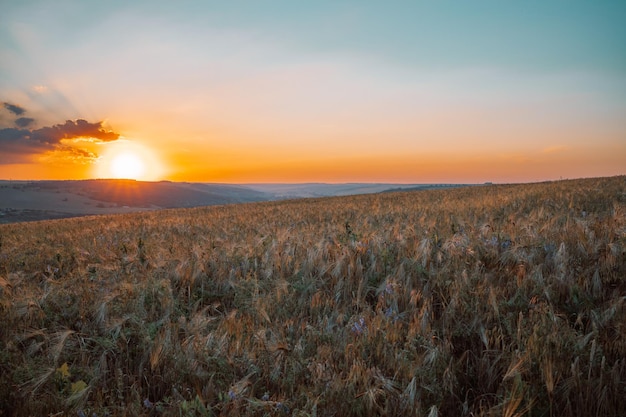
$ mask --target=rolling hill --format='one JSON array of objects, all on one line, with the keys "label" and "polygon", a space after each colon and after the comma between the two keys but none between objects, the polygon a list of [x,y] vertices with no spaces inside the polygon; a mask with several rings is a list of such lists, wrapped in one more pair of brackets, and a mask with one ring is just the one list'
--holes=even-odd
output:
[{"label": "rolling hill", "polygon": [[300,184],[246,184],[242,185],[164,181],[156,182],[148,182],[129,180],[102,180],[60,181],[0,181],[0,223],[8,223],[74,217],[88,215],[115,214],[152,210],[175,208],[184,208],[298,198],[367,194],[408,188],[413,189],[425,189],[433,185],[387,184],[324,184],[320,183]]}]

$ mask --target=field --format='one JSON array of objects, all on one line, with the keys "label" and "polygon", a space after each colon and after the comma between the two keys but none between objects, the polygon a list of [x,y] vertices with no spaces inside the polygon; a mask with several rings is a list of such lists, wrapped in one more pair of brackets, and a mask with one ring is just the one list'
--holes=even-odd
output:
[{"label": "field", "polygon": [[619,416],[626,407],[626,176],[520,185],[501,185],[170,210],[4,225],[0,226],[0,416],[93,416],[179,415],[310,416],[393,415],[418,416]]}]

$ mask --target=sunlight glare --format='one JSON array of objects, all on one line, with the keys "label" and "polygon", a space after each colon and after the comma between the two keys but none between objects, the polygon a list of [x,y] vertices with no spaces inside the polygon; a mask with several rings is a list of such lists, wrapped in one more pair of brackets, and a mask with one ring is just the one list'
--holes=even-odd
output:
[{"label": "sunlight glare", "polygon": [[112,160],[110,168],[111,172],[115,178],[124,179],[138,179],[144,174],[144,165],[142,160],[136,155],[132,153],[123,153],[118,155]]},{"label": "sunlight glare", "polygon": [[95,167],[97,178],[130,179],[146,181],[160,180],[163,175],[163,168],[161,163],[155,154],[147,147],[136,141],[122,139],[107,145],[106,149],[102,151],[102,155]]}]

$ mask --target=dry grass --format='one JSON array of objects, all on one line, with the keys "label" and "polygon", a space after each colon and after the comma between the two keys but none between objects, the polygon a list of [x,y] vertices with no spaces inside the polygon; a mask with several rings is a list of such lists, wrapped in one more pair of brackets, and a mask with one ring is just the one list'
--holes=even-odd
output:
[{"label": "dry grass", "polygon": [[617,177],[524,185],[492,186],[253,204],[85,218],[0,226],[0,415],[173,415],[241,415],[348,416],[352,415],[475,416],[618,416],[626,407],[626,177]]}]

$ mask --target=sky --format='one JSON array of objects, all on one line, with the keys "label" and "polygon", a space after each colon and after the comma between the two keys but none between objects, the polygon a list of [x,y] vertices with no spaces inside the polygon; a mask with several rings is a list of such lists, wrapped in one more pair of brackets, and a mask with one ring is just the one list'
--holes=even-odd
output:
[{"label": "sky", "polygon": [[431,183],[524,182],[626,174],[626,2],[622,0],[436,1],[130,1],[8,0],[0,3],[0,179],[68,179],[130,177],[138,179],[237,183],[358,182]]}]

